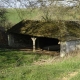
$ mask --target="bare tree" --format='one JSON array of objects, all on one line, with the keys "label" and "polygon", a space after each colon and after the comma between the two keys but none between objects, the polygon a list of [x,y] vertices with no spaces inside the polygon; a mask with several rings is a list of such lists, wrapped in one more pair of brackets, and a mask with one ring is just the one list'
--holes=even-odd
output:
[{"label": "bare tree", "polygon": [[6,14],[7,12],[5,8],[0,8],[0,26],[5,27],[5,22],[7,21]]},{"label": "bare tree", "polygon": [[0,26],[5,28],[5,30],[6,30],[11,27],[12,24],[9,22],[8,23],[8,19],[6,15],[8,13],[6,9],[7,8],[0,7]]},{"label": "bare tree", "polygon": [[50,21],[48,20],[59,19],[65,19],[65,20],[69,19],[73,20],[72,19],[76,20],[76,19],[80,20],[80,18],[78,16],[79,14],[77,13],[80,13],[79,8],[80,10],[80,0],[66,0],[68,1],[62,0],[0,0],[4,2],[2,3],[5,3],[9,8],[9,6],[16,9],[16,10],[18,14],[22,21],[23,17],[22,15],[24,15],[24,13],[21,9],[21,8],[25,8],[30,10],[30,12],[34,10],[36,8],[40,9],[40,11],[41,9],[43,13],[42,18],[42,19],[46,20]]}]

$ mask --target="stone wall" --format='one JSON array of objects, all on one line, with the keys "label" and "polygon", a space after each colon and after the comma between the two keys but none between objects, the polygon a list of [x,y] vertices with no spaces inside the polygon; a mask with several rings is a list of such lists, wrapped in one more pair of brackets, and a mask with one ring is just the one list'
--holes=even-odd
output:
[{"label": "stone wall", "polygon": [[62,57],[66,55],[68,53],[72,52],[76,50],[80,50],[80,40],[75,40],[71,41],[61,42],[60,51],[60,56]]},{"label": "stone wall", "polygon": [[10,47],[19,48],[29,48],[30,47],[31,49],[32,45],[32,41],[30,36],[18,34],[8,34],[8,44]]},{"label": "stone wall", "polygon": [[11,48],[14,44],[14,36],[10,34],[8,34],[8,44]]}]

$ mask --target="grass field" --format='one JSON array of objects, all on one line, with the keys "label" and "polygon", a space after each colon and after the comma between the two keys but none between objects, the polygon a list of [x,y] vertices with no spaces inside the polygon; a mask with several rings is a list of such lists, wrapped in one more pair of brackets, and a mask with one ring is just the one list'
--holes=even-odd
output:
[{"label": "grass field", "polygon": [[[12,23],[13,25],[24,19],[35,20],[43,20],[43,16],[46,20],[48,18],[54,20],[80,20],[80,14],[79,16],[80,12],[78,8],[61,9],[61,8],[57,10],[57,8],[50,8],[49,10],[47,9],[42,10],[42,9],[37,8],[33,9],[19,9],[9,8],[11,9],[7,9],[7,13],[8,12],[6,15],[8,19],[8,21]],[[47,10],[48,10],[48,12],[47,14]]]},{"label": "grass field", "polygon": [[58,57],[60,56],[54,57],[55,56],[44,55],[33,53],[28,53],[20,51],[8,50],[6,49],[2,50],[1,48],[0,53],[0,80],[79,80],[80,78],[80,54],[78,54],[74,56],[74,55],[62,58]]},{"label": "grass field", "polygon": [[40,10],[36,9],[32,10],[28,9],[16,9],[10,8],[12,9],[7,9],[7,12],[9,13],[6,14],[8,21],[12,23],[13,24],[15,24],[24,19],[35,20],[40,20],[42,15],[42,12]]},{"label": "grass field", "polygon": [[[58,55],[57,57],[46,55],[36,54],[38,53],[26,52],[13,50],[5,49],[0,49],[0,80],[80,80],[80,56],[79,52],[77,55],[68,56],[63,58],[60,58]],[[12,23],[13,25],[24,19],[40,20],[42,18],[43,14],[40,10],[36,9],[31,11],[31,10],[26,9],[19,11],[21,10],[12,9],[8,9],[8,13],[6,15],[8,19],[8,21]],[[80,16],[78,15],[74,16],[75,13],[70,11],[70,14],[71,16],[68,16],[68,13],[66,17],[65,12],[64,15],[60,16],[61,14],[56,15],[57,13],[57,11],[55,11],[54,14],[52,13],[53,18],[55,19],[59,16],[61,17],[59,18],[64,18],[66,20],[74,20],[72,16],[73,16],[73,14],[75,19],[78,19]],[[77,11],[76,13],[77,14]]]}]

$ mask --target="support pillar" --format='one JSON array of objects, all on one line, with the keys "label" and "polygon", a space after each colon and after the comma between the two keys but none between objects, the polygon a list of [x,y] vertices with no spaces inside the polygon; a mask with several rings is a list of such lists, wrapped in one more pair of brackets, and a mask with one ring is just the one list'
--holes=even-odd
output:
[{"label": "support pillar", "polygon": [[8,44],[9,46],[13,46],[14,42],[14,39],[12,35],[10,33],[8,36]]},{"label": "support pillar", "polygon": [[36,38],[34,37],[31,38],[33,42],[33,52],[35,52],[35,46]]},{"label": "support pillar", "polygon": [[60,57],[64,57],[66,54],[66,42],[61,42],[60,47]]}]

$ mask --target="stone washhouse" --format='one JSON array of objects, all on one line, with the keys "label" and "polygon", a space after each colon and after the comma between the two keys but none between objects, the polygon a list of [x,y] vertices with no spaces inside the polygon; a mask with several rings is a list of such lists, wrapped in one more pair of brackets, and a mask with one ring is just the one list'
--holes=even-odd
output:
[{"label": "stone washhouse", "polygon": [[33,48],[34,53],[37,50],[35,49],[40,49],[44,50],[43,49],[51,51],[60,51],[60,56],[62,57],[66,55],[66,54],[76,50],[79,50],[80,48],[80,22],[78,21],[72,21],[56,20],[48,22],[42,21],[26,20],[22,20],[22,21],[13,26],[7,31],[8,33],[8,45],[12,47],[20,47]]}]

